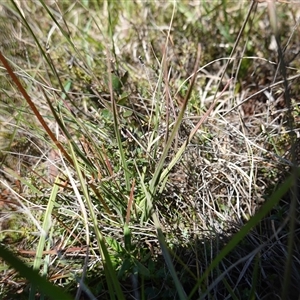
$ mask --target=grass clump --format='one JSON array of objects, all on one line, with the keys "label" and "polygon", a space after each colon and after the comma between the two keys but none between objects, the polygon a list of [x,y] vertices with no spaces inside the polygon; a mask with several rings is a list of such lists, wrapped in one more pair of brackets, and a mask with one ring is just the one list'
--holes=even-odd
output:
[{"label": "grass clump", "polygon": [[[55,3],[42,1],[25,2],[14,1],[1,5],[1,20],[5,25],[1,31],[1,122],[0,126],[1,164],[1,233],[1,293],[4,299],[23,299],[68,297],[78,299],[178,299],[262,299],[278,296],[291,300],[298,291],[298,197],[298,141],[296,137],[298,116],[297,100],[299,69],[296,58],[297,6],[282,4],[234,3],[226,0],[213,3],[137,2],[91,2],[83,1]],[[21,258],[24,263],[13,264],[14,257]],[[64,290],[56,289],[51,292],[51,284]]]}]

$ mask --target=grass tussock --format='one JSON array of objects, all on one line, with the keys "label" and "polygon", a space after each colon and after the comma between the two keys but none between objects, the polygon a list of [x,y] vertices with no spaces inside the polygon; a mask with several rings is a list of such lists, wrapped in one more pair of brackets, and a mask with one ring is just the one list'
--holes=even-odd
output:
[{"label": "grass tussock", "polygon": [[298,197],[299,157],[298,125],[299,121],[299,50],[298,39],[300,6],[296,3],[271,2],[193,1],[176,2],[94,1],[13,1],[0,5],[0,112],[0,188],[0,244],[1,268],[0,293],[3,299],[225,299],[295,299],[299,293],[299,201]]}]

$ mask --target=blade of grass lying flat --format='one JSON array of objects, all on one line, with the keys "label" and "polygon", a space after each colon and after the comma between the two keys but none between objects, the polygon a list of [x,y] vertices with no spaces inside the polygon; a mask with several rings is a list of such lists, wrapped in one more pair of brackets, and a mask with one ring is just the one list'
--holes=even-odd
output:
[{"label": "blade of grass lying flat", "polygon": [[72,300],[71,296],[63,291],[63,290],[47,281],[47,280],[39,275],[38,271],[33,269],[29,267],[22,261],[10,251],[4,247],[0,243],[0,256],[10,265],[17,271],[20,276],[25,278],[30,281],[33,285],[37,286],[41,292],[48,296],[48,299],[58,300],[56,299]]},{"label": "blade of grass lying flat", "polygon": [[[40,233],[40,237],[33,265],[33,269],[35,270],[39,270],[40,268],[41,263],[42,259],[42,253],[44,249],[45,245],[46,237],[51,225],[51,215],[55,202],[55,201],[59,187],[58,182],[59,184],[59,180],[58,177],[57,177],[53,186],[45,213],[44,215],[44,219],[42,227],[42,232]],[[36,286],[32,282],[31,287],[31,289],[29,297],[29,299],[35,299],[36,290]],[[42,274],[45,275],[47,274]]]},{"label": "blade of grass lying flat", "polygon": [[[188,299],[191,299],[194,294],[205,280],[206,280],[212,270],[216,268],[218,265],[238,244],[251,230],[251,229],[259,223],[263,218],[281,199],[288,191],[292,186],[294,182],[294,176],[291,176],[285,180],[285,181],[273,195],[267,200],[256,214],[240,229],[238,233],[236,233],[226,246],[221,250],[219,254],[212,262],[208,268],[207,268],[202,276],[191,292]],[[300,168],[297,171],[298,177],[300,174]]]}]

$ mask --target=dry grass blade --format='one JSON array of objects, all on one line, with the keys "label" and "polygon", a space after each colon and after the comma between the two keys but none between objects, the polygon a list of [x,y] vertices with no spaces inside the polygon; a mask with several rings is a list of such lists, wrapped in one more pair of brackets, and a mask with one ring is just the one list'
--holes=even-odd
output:
[{"label": "dry grass blade", "polygon": [[3,55],[1,51],[0,52],[0,59],[5,68],[12,79],[27,102],[33,112],[49,136],[58,148],[64,155],[69,162],[71,163],[72,161],[70,157],[61,144],[56,138],[52,131],[50,129],[45,121],[32,101],[30,97],[23,87],[19,80],[9,65],[6,59]]}]

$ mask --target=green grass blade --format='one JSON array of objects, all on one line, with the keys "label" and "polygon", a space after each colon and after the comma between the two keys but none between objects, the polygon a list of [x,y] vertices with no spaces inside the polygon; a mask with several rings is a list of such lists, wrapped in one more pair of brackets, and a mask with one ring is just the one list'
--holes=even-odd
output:
[{"label": "green grass blade", "polygon": [[[125,181],[127,191],[131,190],[130,189],[130,173],[127,166],[127,161],[121,140],[120,127],[118,119],[117,109],[114,97],[113,96],[111,97],[112,103],[112,110],[113,114],[114,128],[115,136],[117,140],[117,143],[120,155],[121,164],[123,168],[124,171]],[[111,89],[111,96],[113,92]],[[110,78],[111,80],[111,76],[110,74]]]},{"label": "green grass blade", "polygon": [[[176,289],[178,293],[179,300],[183,300],[187,299],[187,296],[178,277],[171,258],[165,239],[165,238],[160,227],[157,227],[157,235],[162,251],[165,261],[168,267],[168,269],[174,281]],[[158,219],[156,215],[156,213],[154,217],[153,215],[153,219],[157,221],[154,223],[157,223]]]},{"label": "green grass blade", "polygon": [[[42,227],[42,232],[40,233],[40,237],[33,265],[33,269],[35,270],[39,270],[40,268],[41,263],[42,259],[42,255],[45,245],[46,237],[49,231],[51,224],[51,216],[57,194],[59,187],[58,182],[59,184],[59,180],[57,177],[53,186],[52,190],[48,203],[44,216],[44,219]],[[31,284],[31,289],[29,297],[29,299],[35,299],[36,290],[36,286],[33,284]],[[47,274],[42,274],[45,275]]]},{"label": "green grass blade", "polygon": [[173,141],[178,131],[183,118],[186,107],[192,91],[197,74],[197,69],[199,64],[200,56],[200,47],[199,45],[198,51],[198,55],[196,60],[194,72],[191,81],[188,92],[187,93],[185,98],[184,103],[181,109],[173,129],[161,155],[161,157],[158,163],[154,174],[152,179],[150,183],[150,192],[153,196],[155,193],[155,191],[159,182],[159,178],[169,150],[171,147]]},{"label": "green grass blade", "polygon": [[[173,279],[178,293],[179,299],[183,300],[187,298],[187,296],[179,280],[175,269],[166,243],[165,238],[162,232],[161,227],[158,216],[157,216],[156,212],[152,212],[152,218],[156,228],[158,240],[165,260],[167,264],[168,268]],[[138,172],[141,179],[142,188],[143,188],[146,198],[147,203],[151,206],[151,196],[146,187],[142,179],[141,175],[137,168],[137,172]]]},{"label": "green grass blade", "polygon": [[103,261],[104,269],[106,276],[110,293],[111,299],[114,299],[116,293],[117,299],[121,300],[125,299],[120,286],[115,270],[113,268],[103,235],[102,234],[99,229],[99,226],[97,218],[95,214],[93,205],[91,201],[83,173],[82,172],[76,158],[76,155],[72,146],[70,142],[71,156],[73,159],[76,172],[79,178],[79,180],[83,192],[92,221],[94,230],[99,248]]},{"label": "green grass blade", "polygon": [[39,275],[38,271],[33,269],[29,267],[22,261],[10,251],[4,247],[0,243],[0,256],[18,272],[20,276],[25,278],[33,284],[33,285],[38,287],[41,292],[48,296],[49,299],[58,300],[56,299],[72,300],[72,297],[61,289],[55,286]]},{"label": "green grass blade", "polygon": [[[259,223],[263,218],[281,199],[288,191],[291,187],[294,181],[294,176],[290,176],[289,178],[285,180],[278,190],[266,201],[260,209],[233,237],[226,246],[222,249],[217,257],[213,260],[191,292],[189,298],[189,300],[209,275],[211,271],[217,267],[218,265],[238,244],[250,231],[253,227]],[[298,174],[299,176],[299,169]]]}]

